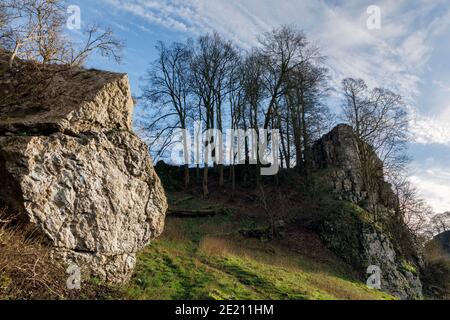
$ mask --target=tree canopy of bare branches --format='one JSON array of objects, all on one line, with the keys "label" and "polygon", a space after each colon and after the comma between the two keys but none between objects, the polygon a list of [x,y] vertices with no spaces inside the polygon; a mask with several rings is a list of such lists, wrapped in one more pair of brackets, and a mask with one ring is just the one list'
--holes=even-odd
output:
[{"label": "tree canopy of bare branches", "polygon": [[344,120],[352,126],[357,136],[362,140],[372,146],[377,154],[382,160],[386,175],[392,175],[401,171],[408,162],[408,158],[405,152],[408,139],[408,119],[404,104],[401,96],[385,88],[379,88],[369,89],[364,80],[358,79],[346,78],[342,83],[345,102],[343,109]]},{"label": "tree canopy of bare branches", "polygon": [[[189,81],[192,50],[188,44],[178,43],[174,43],[169,47],[160,41],[156,47],[158,54],[158,58],[152,63],[150,68],[147,73],[147,79],[148,83],[143,89],[142,99],[149,108],[150,116],[150,122],[144,126],[145,131],[152,135],[150,138],[150,148],[154,147],[158,148],[158,156],[162,155],[173,142],[172,138],[176,129],[187,129],[189,120],[193,118],[192,111],[192,90]],[[189,169],[188,164],[190,159],[185,159],[185,186],[187,187],[189,183]],[[184,155],[187,156],[188,142],[186,136],[183,136]]]},{"label": "tree canopy of bare branches", "polygon": [[[217,128],[220,132],[227,128],[247,130],[260,128],[269,129],[278,129],[281,134],[282,146],[280,150],[282,162],[286,167],[296,166],[306,168],[310,159],[309,149],[315,138],[324,133],[329,127],[329,111],[323,102],[328,90],[328,76],[319,49],[310,43],[303,32],[292,26],[284,26],[263,35],[260,39],[260,45],[245,52],[215,32],[206,34],[184,44],[174,43],[172,45],[158,44],[158,58],[150,67],[144,92],[143,98],[153,109],[150,125],[145,127],[154,140],[149,143],[158,143],[161,148],[155,152],[161,156],[174,141],[170,137],[173,130],[187,128],[187,120],[196,120],[201,122],[206,133]],[[221,140],[214,141],[215,137],[210,137],[203,143],[216,147],[212,153],[214,166],[217,169],[220,187],[224,184],[222,144]],[[211,160],[207,151],[202,155],[204,168],[203,181],[204,195],[208,194],[208,170]],[[255,160],[248,152],[248,138],[246,138],[246,163],[256,163],[256,179],[258,182],[260,161],[258,152]],[[167,120],[166,127],[155,130],[158,126],[162,126],[163,120]],[[185,181],[189,180],[186,167]]]},{"label": "tree canopy of bare branches", "polygon": [[395,192],[397,200],[396,210],[398,221],[406,226],[412,234],[427,238],[429,238],[429,222],[433,215],[433,211],[429,205],[420,197],[417,189],[406,176],[397,175],[392,182],[394,192]]},{"label": "tree canopy of bare branches", "polygon": [[436,235],[446,232],[450,230],[450,212],[444,212],[446,213],[437,214],[432,217],[429,224],[429,230],[431,234]]},{"label": "tree canopy of bare branches", "polygon": [[[193,57],[191,63],[191,77],[192,89],[196,96],[202,109],[200,112],[205,125],[205,129],[207,133],[213,129],[217,129],[221,131],[224,129],[224,106],[229,93],[227,84],[233,72],[238,66],[239,56],[236,48],[231,42],[224,39],[217,32],[199,37],[193,51]],[[203,189],[204,195],[208,195],[208,172],[209,160],[208,156],[209,144],[214,143],[218,146],[213,152],[214,157],[224,157],[220,151],[222,148],[222,140],[214,141],[215,137],[209,137],[206,146],[204,156],[204,162],[205,166],[203,178]],[[222,187],[224,183],[223,166],[223,161],[219,161],[218,167],[219,177],[219,183]]]},{"label": "tree canopy of bare branches", "polygon": [[83,64],[92,52],[97,51],[103,56],[114,58],[116,61],[120,61],[120,53],[123,46],[122,42],[116,39],[110,29],[104,31],[95,26],[88,27],[86,31],[87,38],[85,43],[81,45],[76,44],[68,37],[64,31],[66,20],[66,9],[65,2],[61,0],[4,0],[1,7],[0,20],[0,45],[11,52],[10,64],[11,68],[16,57],[34,61],[45,65],[51,63],[65,64],[72,66]]}]

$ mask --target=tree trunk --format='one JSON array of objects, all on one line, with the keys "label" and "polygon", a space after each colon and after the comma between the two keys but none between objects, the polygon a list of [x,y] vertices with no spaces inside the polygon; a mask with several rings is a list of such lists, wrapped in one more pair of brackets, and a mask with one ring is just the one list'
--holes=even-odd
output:
[{"label": "tree trunk", "polygon": [[208,169],[208,165],[206,162],[203,174],[202,189],[203,187],[203,196],[206,197],[209,195],[208,184],[208,173],[209,167]]},{"label": "tree trunk", "polygon": [[230,168],[231,173],[232,187],[232,191],[231,195],[233,199],[235,197],[236,185],[235,168],[234,164],[233,163]]},{"label": "tree trunk", "polygon": [[219,186],[222,187],[224,186],[224,168],[223,164],[218,164],[219,181]]},{"label": "tree trunk", "polygon": [[184,183],[185,189],[188,189],[190,181],[190,175],[189,168],[189,164],[185,164],[184,167]]},{"label": "tree trunk", "polygon": [[9,62],[9,68],[12,68],[13,67],[13,63],[16,56],[17,56],[18,50],[20,45],[17,42],[15,46],[15,47],[11,55]]},{"label": "tree trunk", "polygon": [[309,137],[307,129],[306,113],[304,104],[303,93],[302,96],[302,110],[301,115],[303,144],[303,148],[304,158],[303,156],[304,165],[306,172],[311,168],[312,164],[312,154],[311,149],[309,143]]},{"label": "tree trunk", "polygon": [[183,142],[184,160],[185,164],[184,165],[184,185],[185,189],[188,189],[190,180],[189,165],[189,152],[188,154],[189,147],[188,145],[186,127],[184,121],[182,122],[183,136]]}]

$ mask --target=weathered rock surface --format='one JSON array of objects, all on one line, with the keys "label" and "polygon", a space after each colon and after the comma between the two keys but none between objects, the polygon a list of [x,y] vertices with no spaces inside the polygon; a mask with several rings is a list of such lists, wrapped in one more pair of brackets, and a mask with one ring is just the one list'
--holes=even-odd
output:
[{"label": "weathered rock surface", "polygon": [[[78,69],[58,72],[48,85],[50,90],[64,93],[64,97],[42,101],[36,105],[27,103],[24,97],[12,94],[2,97],[0,124],[0,197],[12,211],[20,213],[20,220],[32,225],[49,240],[50,244],[55,247],[55,255],[70,263],[75,263],[87,272],[113,282],[127,281],[135,265],[135,253],[162,232],[167,204],[163,188],[153,168],[147,147],[130,129],[133,104],[126,75]],[[0,84],[0,90],[9,92],[9,87]]]},{"label": "weathered rock surface", "polygon": [[402,258],[392,243],[383,232],[368,229],[363,233],[362,244],[364,248],[363,256],[368,266],[373,265],[378,266],[381,271],[381,289],[384,290],[401,299],[423,299],[422,288],[422,284],[418,275],[419,269],[416,265]]},{"label": "weathered rock surface", "polygon": [[56,132],[66,132],[76,134],[83,132],[114,129],[131,130],[131,121],[133,105],[127,75],[95,70],[87,70],[80,68],[70,68],[54,65],[44,69],[27,62],[21,62],[12,70],[8,67],[8,55],[0,50],[0,104],[1,108],[0,127],[0,134],[10,133],[19,134],[38,134]]},{"label": "weathered rock surface", "polygon": [[[313,147],[314,164],[316,168],[326,172],[326,181],[329,185],[324,188],[333,192],[336,199],[346,201],[338,208],[333,208],[333,213],[327,216],[321,228],[321,235],[326,244],[336,253],[359,270],[361,275],[367,277],[366,271],[369,266],[378,266],[381,270],[381,289],[403,299],[422,299],[422,286],[419,275],[422,260],[419,254],[405,254],[402,246],[397,242],[391,226],[397,223],[394,219],[394,202],[395,196],[390,185],[385,181],[381,161],[372,151],[368,160],[376,170],[370,177],[370,191],[365,182],[360,154],[361,147],[371,150],[369,145],[363,146],[361,141],[356,138],[350,126],[346,125],[340,125],[315,143]],[[413,248],[415,244],[411,243],[409,247]]]},{"label": "weathered rock surface", "polygon": [[312,151],[316,168],[333,168],[331,183],[335,192],[344,199],[362,206],[369,211],[374,211],[381,206],[385,208],[392,206],[395,196],[392,191],[390,184],[385,181],[382,162],[371,149],[370,146],[367,146],[369,151],[372,170],[371,177],[371,190],[368,190],[364,182],[360,149],[361,145],[356,138],[351,127],[342,123],[336,127],[329,133],[315,143]]}]

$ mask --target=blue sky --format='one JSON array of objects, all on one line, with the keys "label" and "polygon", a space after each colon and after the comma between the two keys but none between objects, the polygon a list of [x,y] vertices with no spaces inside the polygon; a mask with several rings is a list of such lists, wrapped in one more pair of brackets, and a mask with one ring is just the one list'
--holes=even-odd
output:
[{"label": "blue sky", "polygon": [[[111,0],[68,0],[69,4],[80,5],[83,25],[98,24],[102,26],[111,26],[118,36],[126,42],[123,64],[119,65],[97,57],[89,62],[90,67],[128,73],[134,94],[138,95],[142,79],[149,62],[155,58],[155,45],[158,40],[166,41],[181,40],[214,30],[233,40],[244,49],[256,44],[258,35],[282,24],[294,24],[305,30],[308,36],[320,46],[332,71],[333,80],[338,84],[344,77],[363,77],[369,84],[395,89],[404,96],[411,114],[411,127],[415,141],[408,148],[413,159],[410,170],[411,178],[423,196],[438,213],[450,209],[450,0],[438,0],[344,1],[336,0]],[[371,30],[367,27],[367,9],[371,4],[381,8],[381,30]]]}]

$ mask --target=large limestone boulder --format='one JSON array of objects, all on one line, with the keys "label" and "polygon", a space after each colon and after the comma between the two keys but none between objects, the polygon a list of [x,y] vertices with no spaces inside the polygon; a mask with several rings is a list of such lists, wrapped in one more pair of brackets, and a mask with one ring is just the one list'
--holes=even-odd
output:
[{"label": "large limestone boulder", "polygon": [[[56,72],[57,76],[49,77],[46,86],[53,91],[47,101],[28,103],[23,92],[14,94],[10,92],[9,85],[0,85],[0,89],[9,92],[2,99],[0,123],[0,198],[8,207],[10,212],[19,213],[19,220],[36,228],[55,249],[55,257],[62,258],[65,262],[79,266],[85,272],[105,279],[111,282],[123,282],[129,278],[135,263],[135,253],[146,245],[163,231],[167,203],[162,185],[153,168],[147,146],[131,131],[132,100],[126,75],[79,69],[71,69],[60,71],[58,67],[51,67],[46,73]],[[20,69],[19,83],[30,72],[24,64]],[[29,90],[33,90],[33,86],[28,85]]]}]

